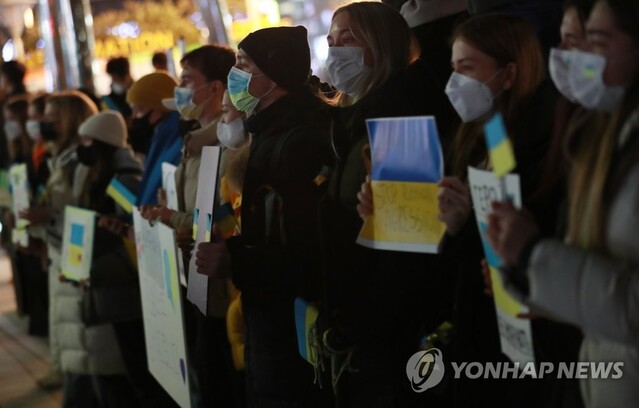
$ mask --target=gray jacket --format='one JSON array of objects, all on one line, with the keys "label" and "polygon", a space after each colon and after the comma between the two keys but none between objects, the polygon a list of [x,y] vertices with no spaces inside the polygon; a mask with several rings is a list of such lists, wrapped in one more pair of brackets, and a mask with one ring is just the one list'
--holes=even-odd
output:
[{"label": "gray jacket", "polygon": [[[544,240],[534,248],[527,273],[530,281],[530,295],[527,301],[534,310],[581,327],[585,337],[581,349],[580,362],[623,362],[623,376],[619,379],[592,379],[582,380],[582,396],[587,407],[636,407],[639,400],[639,192],[639,163],[634,161],[626,175],[610,206],[606,228],[607,253],[595,253],[554,240]],[[626,142],[632,133],[636,139],[639,129],[639,111],[636,111],[622,132],[621,143]]]}]

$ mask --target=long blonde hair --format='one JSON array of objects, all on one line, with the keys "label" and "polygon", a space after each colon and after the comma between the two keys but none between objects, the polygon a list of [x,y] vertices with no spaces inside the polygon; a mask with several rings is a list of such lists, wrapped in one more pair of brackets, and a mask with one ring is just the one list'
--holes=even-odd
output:
[{"label": "long blonde hair", "polygon": [[[639,108],[639,72],[636,72],[618,109],[611,116],[602,113],[598,115],[599,125],[589,130],[588,138],[580,142],[580,149],[576,154],[570,176],[568,225],[567,238],[569,242],[586,249],[605,251],[606,226],[610,203],[615,193],[611,171],[614,156],[618,146],[619,136],[627,120]],[[625,0],[604,0],[612,10],[618,27],[634,39],[635,50],[639,52],[639,3]]]},{"label": "long blonde hair", "polygon": [[79,141],[78,130],[79,126],[90,116],[98,112],[98,108],[90,98],[81,92],[73,90],[67,90],[54,93],[47,100],[46,104],[55,107],[58,113],[61,126],[61,133],[55,143],[58,154]]},{"label": "long blonde hair", "polygon": [[365,79],[363,89],[358,95],[350,96],[339,91],[331,102],[336,106],[350,106],[383,84],[394,74],[416,61],[419,56],[419,46],[408,25],[404,19],[397,11],[383,3],[366,1],[348,4],[337,9],[333,15],[333,19],[342,12],[348,15],[352,33],[355,38],[365,44],[372,54],[374,65]]}]

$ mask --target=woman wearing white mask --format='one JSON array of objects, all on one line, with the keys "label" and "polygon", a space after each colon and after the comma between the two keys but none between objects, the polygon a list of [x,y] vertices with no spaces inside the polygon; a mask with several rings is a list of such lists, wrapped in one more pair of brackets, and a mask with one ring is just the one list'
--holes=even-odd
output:
[{"label": "woman wearing white mask", "polygon": [[586,142],[581,143],[571,167],[569,197],[569,222],[565,241],[540,239],[533,222],[509,205],[494,203],[489,228],[489,237],[498,254],[509,264],[517,267],[509,270],[506,276],[513,285],[511,289],[526,300],[532,309],[542,314],[576,325],[583,330],[585,338],[581,346],[580,360],[591,362],[620,362],[622,375],[617,379],[595,379],[591,374],[581,381],[582,396],[587,407],[634,407],[639,399],[639,350],[637,346],[638,320],[637,302],[639,267],[637,231],[639,224],[637,215],[639,175],[639,110],[639,3],[621,0],[598,0],[585,26],[592,60],[604,58],[603,69],[588,70],[588,76],[605,87],[621,87],[623,92],[611,117],[600,114],[601,127],[593,129]]},{"label": "woman wearing white mask", "polygon": [[[420,291],[425,285],[426,271],[432,269],[427,256],[420,254],[368,250],[354,243],[363,223],[356,211],[358,191],[368,172],[363,150],[368,142],[365,120],[369,118],[426,115],[436,116],[440,134],[445,138],[445,130],[451,127],[453,113],[442,89],[426,65],[417,60],[419,48],[405,20],[397,11],[382,3],[358,2],[339,8],[334,14],[327,38],[329,47],[325,70],[329,82],[339,91],[334,99],[332,142],[338,161],[329,183],[329,198],[321,213],[328,280],[326,291],[329,328],[325,335],[325,343],[335,355],[333,371],[338,402],[347,406],[389,406],[408,407],[415,402],[413,391],[406,387],[405,363],[416,350],[420,328],[425,320],[432,319],[447,302],[436,300],[448,293],[446,289],[426,299]],[[423,301],[432,301],[433,307],[426,306]]]},{"label": "woman wearing white mask", "polygon": [[[453,72],[446,89],[449,98],[464,123],[458,128],[451,151],[452,175],[443,179],[439,196],[440,220],[446,224],[446,234],[441,246],[444,257],[450,259],[446,274],[457,270],[455,296],[454,331],[451,360],[456,361],[503,361],[493,299],[484,295],[481,260],[484,256],[473,213],[466,179],[468,166],[490,169],[483,127],[485,122],[497,112],[501,113],[508,134],[513,144],[517,167],[515,171],[520,177],[523,200],[540,220],[554,207],[549,201],[532,201],[532,194],[537,188],[541,163],[547,152],[552,124],[555,93],[543,84],[544,63],[537,38],[531,26],[520,18],[507,15],[480,15],[469,20],[459,26],[453,35],[452,58]],[[541,406],[541,382],[527,381],[474,381],[462,378],[453,382],[456,406],[487,405],[496,401],[500,403],[519,397],[518,406]],[[552,230],[555,226],[547,223],[546,228]]]}]

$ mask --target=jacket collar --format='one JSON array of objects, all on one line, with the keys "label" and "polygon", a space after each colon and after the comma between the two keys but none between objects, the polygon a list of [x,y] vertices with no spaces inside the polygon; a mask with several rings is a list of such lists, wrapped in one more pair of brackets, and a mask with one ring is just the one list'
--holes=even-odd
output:
[{"label": "jacket collar", "polygon": [[204,146],[213,146],[218,144],[217,129],[217,125],[221,118],[221,115],[202,128],[191,131],[185,136],[184,143],[184,156],[187,157],[196,156],[200,155]]},{"label": "jacket collar", "polygon": [[257,135],[263,132],[267,131],[271,132],[289,128],[299,122],[302,118],[304,112],[308,112],[320,106],[322,101],[307,90],[303,90],[298,92],[292,92],[285,95],[278,99],[266,108],[250,116],[245,122],[246,129],[252,134]]}]

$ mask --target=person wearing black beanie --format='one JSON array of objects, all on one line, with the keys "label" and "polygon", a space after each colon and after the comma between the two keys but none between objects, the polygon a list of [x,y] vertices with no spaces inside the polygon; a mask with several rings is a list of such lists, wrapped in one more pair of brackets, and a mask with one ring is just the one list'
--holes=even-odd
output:
[{"label": "person wearing black beanie", "polygon": [[239,43],[238,48],[244,51],[269,79],[289,91],[299,90],[308,80],[310,73],[310,51],[307,40],[307,30],[302,26],[296,27],[285,27],[267,28],[251,33]]},{"label": "person wearing black beanie", "polygon": [[313,366],[303,359],[298,351],[294,313],[295,298],[302,297],[309,303],[321,300],[323,280],[317,209],[328,185],[315,181],[325,168],[333,165],[334,160],[330,146],[328,113],[322,100],[311,92],[307,84],[310,74],[310,54],[306,28],[300,26],[261,29],[250,34],[240,43],[235,65],[227,76],[230,101],[240,110],[247,113],[245,129],[253,135],[242,189],[241,234],[225,240],[216,236],[211,243],[199,244],[195,255],[198,272],[214,278],[231,277],[235,285],[242,293],[242,311],[245,323],[245,347],[248,407],[297,407],[320,408],[334,406],[328,386],[322,390],[313,383],[316,378]]}]

